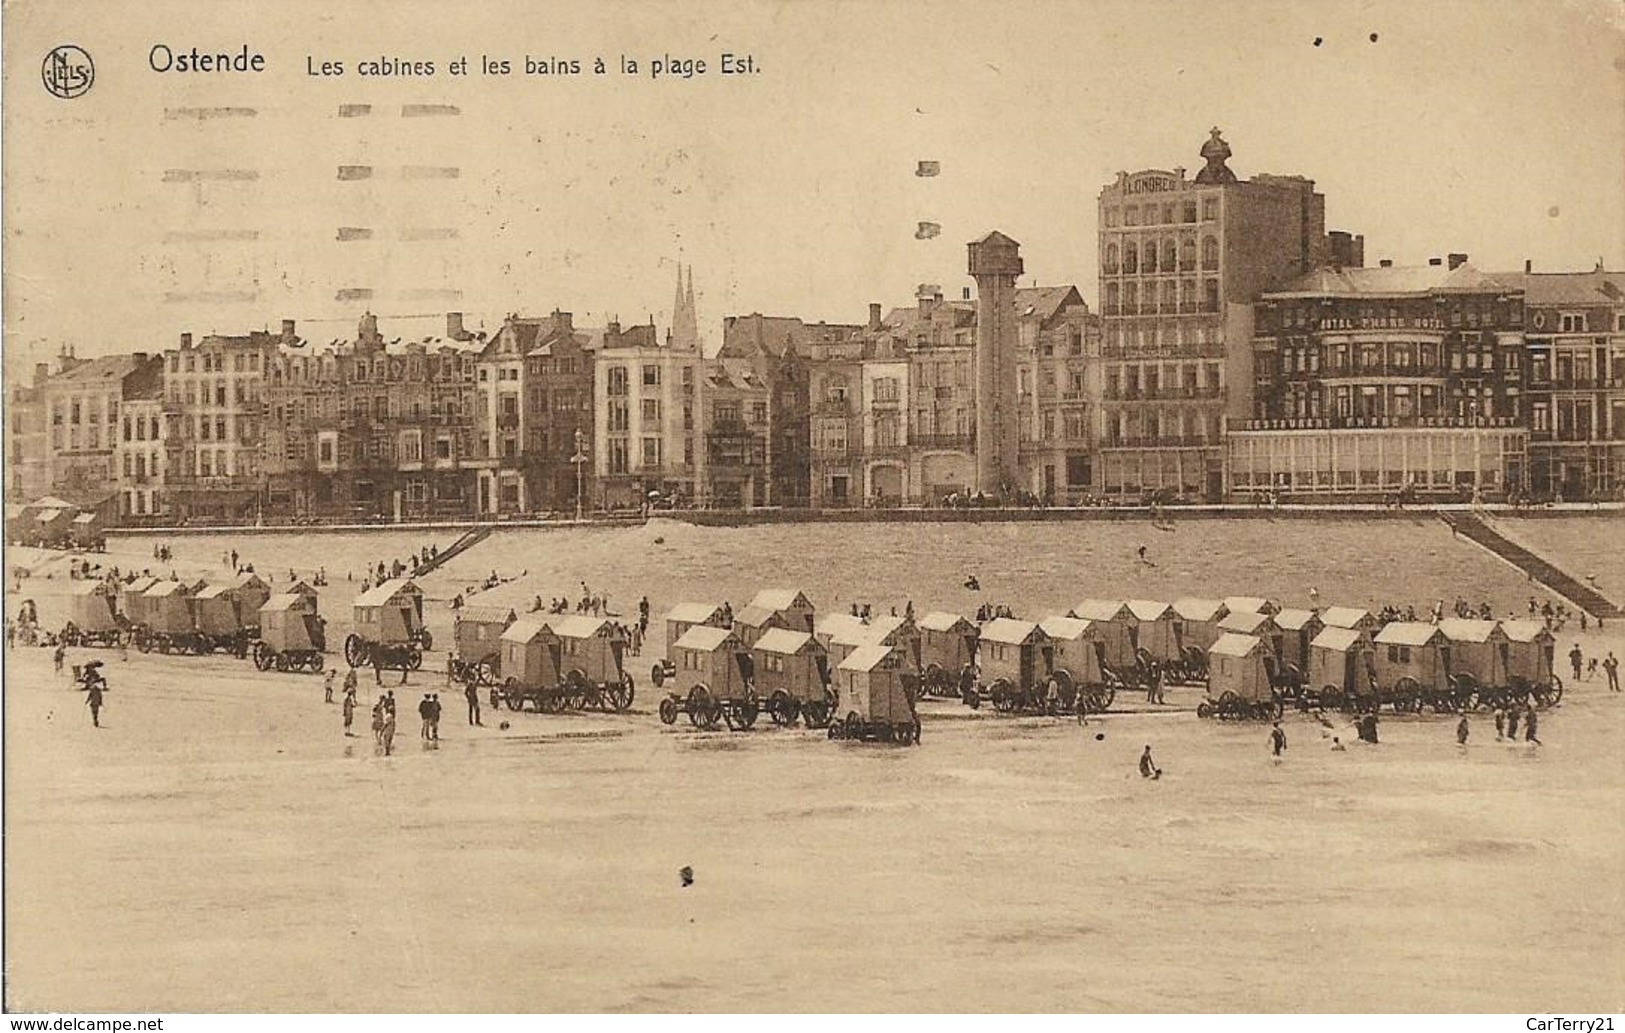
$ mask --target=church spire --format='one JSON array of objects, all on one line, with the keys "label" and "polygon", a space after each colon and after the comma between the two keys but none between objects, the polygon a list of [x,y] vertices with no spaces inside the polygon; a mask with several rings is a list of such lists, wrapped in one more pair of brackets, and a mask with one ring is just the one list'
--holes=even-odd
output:
[{"label": "church spire", "polygon": [[687,281],[685,286],[682,265],[678,266],[677,292],[672,321],[672,338],[674,347],[688,350],[697,350],[700,346],[693,279],[692,265],[688,269]]}]

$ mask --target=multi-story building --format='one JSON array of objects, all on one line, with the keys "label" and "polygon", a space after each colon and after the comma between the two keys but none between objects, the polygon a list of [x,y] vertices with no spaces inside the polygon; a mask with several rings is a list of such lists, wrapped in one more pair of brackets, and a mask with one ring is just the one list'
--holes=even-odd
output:
[{"label": "multi-story building", "polygon": [[62,370],[43,384],[42,397],[48,420],[49,480],[53,493],[69,496],[72,500],[105,498],[116,493],[119,479],[115,454],[125,399],[151,399],[163,375],[163,358],[140,352],[77,361],[65,355]]},{"label": "multi-story building", "polygon": [[[814,459],[813,432],[812,357],[825,347],[849,339],[859,327],[844,324],[808,323],[796,317],[777,317],[753,313],[746,316],[729,316],[724,319],[724,340],[716,359],[734,365],[725,378],[734,388],[753,390],[759,385],[767,391],[767,423],[764,431],[766,472],[750,471],[751,492],[741,497],[741,503],[802,506],[811,502]],[[721,494],[732,499],[745,476],[740,467],[724,465],[733,471],[722,476],[732,482]],[[742,438],[730,441],[728,432],[719,434],[719,446],[742,456],[751,452]],[[748,383],[737,363],[748,363],[752,374]]]},{"label": "multi-story building", "polygon": [[743,508],[770,504],[773,473],[769,465],[771,383],[759,370],[759,361],[720,356],[703,366],[699,402],[700,423],[704,430],[702,501],[715,508]]},{"label": "multi-story building", "polygon": [[1098,414],[1101,448],[1095,475],[1101,494],[1133,498],[1151,490],[1217,498],[1223,487],[1222,419],[1228,414],[1242,419],[1250,410],[1251,304],[1256,295],[1320,265],[1327,246],[1323,196],[1315,192],[1313,181],[1295,176],[1260,175],[1242,181],[1225,165],[1231,152],[1216,128],[1200,152],[1207,164],[1190,180],[1182,168],[1122,173],[1099,194],[1100,296],[1103,304],[1102,401]]},{"label": "multi-story building", "polygon": [[592,426],[593,364],[589,334],[574,329],[572,314],[555,309],[549,317],[535,318],[508,317],[500,330],[493,334],[480,355],[475,409],[482,444],[479,478],[479,512],[489,514],[574,511],[579,491],[583,500],[591,498],[588,462],[573,462],[579,444],[585,457]]},{"label": "multi-story building", "polygon": [[115,446],[114,463],[117,473],[118,513],[123,518],[133,518],[132,522],[152,522],[164,519],[169,511],[164,492],[165,456],[165,407],[164,386],[160,378],[153,378],[123,402],[120,415],[118,440]]},{"label": "multi-story building", "polygon": [[1023,487],[1049,504],[1076,502],[1093,489],[1094,429],[1091,420],[1093,406],[1098,405],[1099,319],[1091,313],[1075,285],[1016,289],[1018,347],[1015,368],[1018,385],[1019,466]]},{"label": "multi-story building", "polygon": [[1302,495],[1385,496],[1407,490],[1418,495],[1497,496],[1524,478],[1528,437],[1522,415],[1525,384],[1523,290],[1466,265],[1466,254],[1418,267],[1322,268],[1261,296],[1257,310],[1251,419],[1230,421],[1227,441],[1229,490],[1244,495],[1272,491]]},{"label": "multi-story building", "polygon": [[625,328],[611,321],[594,353],[592,454],[598,504],[605,508],[636,508],[653,492],[690,501],[703,498],[706,460],[701,405],[704,360],[698,346],[681,347],[671,338],[661,345],[653,323]]},{"label": "multi-story building", "polygon": [[280,335],[258,330],[242,335],[208,335],[194,345],[192,334],[181,334],[180,347],[165,352],[164,391],[164,493],[171,512],[180,520],[214,520],[238,522],[258,517],[263,510],[265,484],[259,466],[263,449],[264,369],[281,344],[296,340],[294,321],[283,320]]},{"label": "multi-story building", "polygon": [[1605,271],[1600,267],[1588,273],[1497,273],[1494,278],[1523,288],[1528,357],[1524,416],[1529,431],[1527,491],[1537,498],[1560,497],[1569,500],[1620,496],[1625,486],[1625,273]]},{"label": "multi-story building", "polygon": [[265,389],[265,449],[267,497],[275,512],[327,519],[423,519],[467,517],[475,512],[478,450],[475,426],[475,381],[481,343],[462,330],[460,314],[448,314],[448,336],[412,342],[385,341],[372,314],[361,316],[355,341],[315,352],[285,344],[269,358]]},{"label": "multi-story building", "polygon": [[31,381],[7,382],[5,406],[7,429],[5,457],[6,490],[11,499],[18,503],[40,497],[50,491],[50,456],[45,397],[45,386],[50,376],[50,364],[35,363]]}]

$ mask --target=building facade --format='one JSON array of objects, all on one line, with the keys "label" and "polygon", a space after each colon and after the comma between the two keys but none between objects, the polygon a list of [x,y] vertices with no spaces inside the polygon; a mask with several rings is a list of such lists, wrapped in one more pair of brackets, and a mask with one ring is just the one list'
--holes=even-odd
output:
[{"label": "building facade", "polygon": [[125,399],[150,400],[162,385],[164,359],[139,352],[78,361],[67,355],[61,371],[47,380],[40,391],[48,422],[48,472],[52,492],[74,501],[99,500],[116,493],[120,482],[117,452]]},{"label": "building facade", "polygon": [[1256,296],[1320,265],[1327,246],[1323,198],[1308,178],[1264,175],[1241,181],[1226,165],[1231,152],[1216,128],[1200,152],[1206,165],[1190,180],[1182,168],[1122,173],[1099,194],[1099,251],[1103,333],[1101,353],[1102,396],[1098,414],[1100,461],[1095,472],[1098,492],[1112,498],[1137,498],[1148,492],[1215,498],[1223,493],[1223,419],[1227,414],[1244,418],[1250,409],[1251,303]]},{"label": "building facade", "polygon": [[593,356],[594,384],[592,451],[598,505],[612,510],[641,507],[651,491],[686,501],[701,500],[705,493],[706,452],[701,407],[704,360],[698,348],[680,347],[670,338],[661,345],[653,323],[623,329],[618,322],[611,322]]},{"label": "building facade", "polygon": [[1522,289],[1475,270],[1460,253],[1421,267],[1322,268],[1261,297],[1257,310],[1251,418],[1231,421],[1227,443],[1229,491],[1240,496],[1269,492],[1298,495],[1384,497],[1399,493],[1448,498],[1499,497],[1522,484],[1527,470],[1525,319]]},{"label": "building facade", "polygon": [[1625,497],[1625,274],[1597,269],[1588,273],[1548,273],[1496,274],[1496,278],[1523,288],[1528,355],[1525,420],[1529,431],[1527,491],[1535,498],[1596,499]]},{"label": "building facade", "polygon": [[1099,361],[1100,325],[1074,285],[1017,289],[1016,296],[1018,339],[1017,357],[1019,458],[1022,488],[1048,504],[1077,503],[1092,492],[1096,449],[1092,416],[1099,403]]},{"label": "building facade", "polygon": [[47,429],[46,385],[50,377],[50,364],[36,363],[31,381],[6,383],[5,405],[7,436],[5,455],[6,489],[13,503],[34,499],[49,493],[51,449]]},{"label": "building facade", "polygon": [[165,426],[163,431],[166,504],[178,520],[240,522],[256,520],[264,510],[264,483],[259,462],[263,453],[264,372],[280,344],[296,341],[294,321],[284,320],[279,335],[257,330],[243,335],[209,335],[194,343],[191,333],[181,334],[180,347],[166,351],[163,377]]}]

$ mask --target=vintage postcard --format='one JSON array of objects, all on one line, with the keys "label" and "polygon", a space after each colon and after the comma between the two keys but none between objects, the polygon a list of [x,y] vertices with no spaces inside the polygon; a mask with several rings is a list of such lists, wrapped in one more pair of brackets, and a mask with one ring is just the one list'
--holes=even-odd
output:
[{"label": "vintage postcard", "polygon": [[126,1015],[137,1031],[177,1015],[503,1013],[1498,1013],[1533,1031],[1604,1033],[1625,1003],[1625,694],[1625,8],[1615,1],[1399,3],[718,0],[714,2],[14,0],[4,6],[4,1008],[43,1017]]}]

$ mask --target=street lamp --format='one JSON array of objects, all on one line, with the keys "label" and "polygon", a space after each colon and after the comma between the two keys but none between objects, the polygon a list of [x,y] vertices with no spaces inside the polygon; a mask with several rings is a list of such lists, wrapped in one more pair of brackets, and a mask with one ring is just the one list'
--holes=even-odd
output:
[{"label": "street lamp", "polygon": [[580,522],[583,518],[584,476],[584,468],[588,458],[584,451],[585,436],[582,430],[578,428],[574,431],[575,447],[575,452],[570,461],[576,466],[577,474],[577,493],[576,520]]}]

